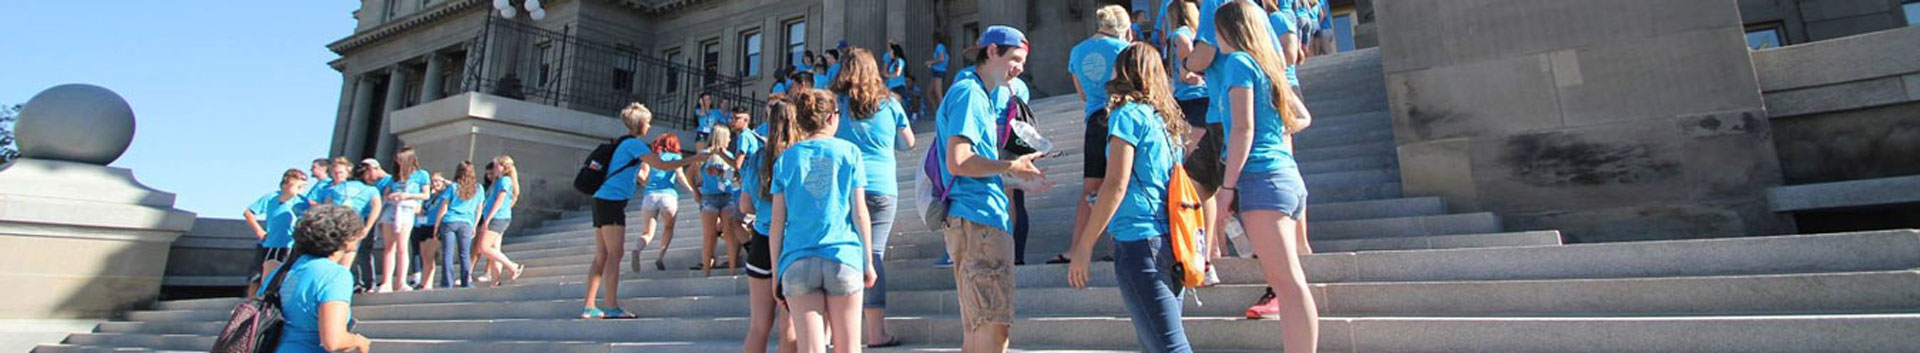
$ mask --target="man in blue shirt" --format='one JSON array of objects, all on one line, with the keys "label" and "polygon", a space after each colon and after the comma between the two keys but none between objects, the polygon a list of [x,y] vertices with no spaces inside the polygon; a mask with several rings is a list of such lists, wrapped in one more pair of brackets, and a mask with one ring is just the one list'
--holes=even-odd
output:
[{"label": "man in blue shirt", "polygon": [[965,332],[962,350],[969,352],[999,352],[1007,350],[1009,330],[1013,319],[1013,254],[1007,197],[1001,183],[1002,174],[1027,179],[1044,178],[1044,173],[1033,164],[1040,154],[1031,154],[1007,160],[999,158],[998,120],[1005,108],[994,106],[990,93],[1004,85],[1024,68],[1028,47],[1024,34],[1010,27],[994,26],[983,31],[978,46],[976,78],[955,82],[938,109],[936,143],[943,145],[945,172],[936,177],[943,183],[951,173],[951,188],[948,196],[949,210],[944,237],[955,265],[955,275],[960,278],[958,290]]}]

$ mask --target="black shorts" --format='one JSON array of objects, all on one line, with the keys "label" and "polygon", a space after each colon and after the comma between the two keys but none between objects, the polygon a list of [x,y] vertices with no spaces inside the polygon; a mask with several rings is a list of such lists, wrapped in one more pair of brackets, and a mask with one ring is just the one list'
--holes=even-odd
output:
[{"label": "black shorts", "polygon": [[254,260],[250,270],[249,282],[257,282],[263,275],[261,267],[266,261],[271,260],[284,264],[292,257],[291,248],[269,248],[256,246],[256,251],[254,255]]},{"label": "black shorts", "polygon": [[626,226],[626,221],[625,210],[628,204],[628,200],[622,200],[616,201],[594,198],[592,211],[593,225],[596,228],[603,226],[611,225]]},{"label": "black shorts", "polygon": [[1104,179],[1107,167],[1106,160],[1106,151],[1110,133],[1108,126],[1107,111],[1103,109],[1089,115],[1084,143],[1085,150],[1084,155],[1083,177],[1089,179]]},{"label": "black shorts", "polygon": [[425,226],[418,226],[413,229],[410,234],[410,240],[411,244],[414,249],[419,249],[421,244],[427,240],[433,238],[433,226],[429,225]]},{"label": "black shorts", "polygon": [[760,234],[756,231],[752,240],[748,246],[748,250],[746,262],[747,275],[752,278],[763,279],[768,279],[772,278],[772,265],[770,249],[770,238],[763,234]]},{"label": "black shorts", "polygon": [[1224,147],[1224,128],[1222,124],[1207,124],[1205,116],[1209,102],[1207,97],[1178,101],[1186,121],[1195,129],[1204,129],[1206,132],[1199,142],[1197,148],[1189,154],[1182,164],[1183,168],[1205,193],[1215,192],[1222,185],[1224,174],[1224,163],[1220,160]]}]

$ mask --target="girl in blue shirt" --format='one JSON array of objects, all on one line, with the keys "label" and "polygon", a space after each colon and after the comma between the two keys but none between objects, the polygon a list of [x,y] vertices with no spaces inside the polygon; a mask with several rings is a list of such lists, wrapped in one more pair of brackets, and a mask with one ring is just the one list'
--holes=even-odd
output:
[{"label": "girl in blue shirt", "polygon": [[[703,245],[699,263],[689,269],[702,270],[704,275],[711,275],[711,270],[716,264],[713,250],[720,239],[724,236],[729,244],[729,251],[737,251],[737,245],[732,244],[735,239],[728,233],[727,214],[738,210],[733,193],[737,188],[733,180],[735,167],[732,160],[723,156],[719,156],[700,161],[697,205],[700,205],[700,221]],[[724,126],[715,128],[715,135],[711,139],[712,145],[706,149],[710,151],[725,151],[731,148],[732,132],[730,128]],[[734,266],[729,266],[729,271],[734,271]],[[729,260],[737,264],[737,258]]]},{"label": "girl in blue shirt", "polygon": [[[798,346],[824,348],[829,333],[838,347],[852,347],[863,344],[860,293],[878,278],[871,264],[870,216],[865,206],[865,174],[860,162],[860,151],[852,143],[832,137],[840,120],[834,95],[823,90],[804,89],[790,96],[797,115],[789,134],[779,134],[780,138],[793,137],[796,141],[782,151],[771,172],[772,180],[767,191],[772,194],[773,217],[769,242],[772,254],[777,254],[773,266],[775,290],[786,298],[792,311]],[[824,321],[831,321],[833,328],[829,332]],[[776,140],[774,144],[786,144],[786,140]]]},{"label": "girl in blue shirt", "polygon": [[404,147],[397,152],[394,158],[398,174],[383,191],[388,211],[383,213],[380,221],[382,238],[385,248],[380,259],[382,278],[375,291],[384,292],[408,289],[403,276],[410,272],[409,265],[411,235],[417,216],[421,211],[421,202],[429,197],[428,190],[430,179],[429,173],[420,168],[416,151],[411,147]]},{"label": "girl in blue shirt", "polygon": [[489,173],[496,178],[487,192],[488,197],[480,218],[480,236],[478,254],[490,261],[486,271],[492,276],[494,286],[503,285],[502,276],[508,284],[517,279],[524,270],[524,265],[512,261],[499,247],[504,233],[511,224],[514,206],[520,193],[517,169],[512,158],[506,154],[493,157]]},{"label": "girl in blue shirt", "polygon": [[1223,186],[1216,197],[1216,208],[1224,209],[1238,199],[1242,223],[1266,274],[1267,281],[1274,291],[1281,318],[1284,345],[1289,350],[1314,351],[1318,336],[1318,315],[1299,261],[1301,234],[1297,226],[1307,193],[1292,155],[1285,147],[1287,136],[1309,126],[1311,118],[1300,112],[1300,104],[1284,79],[1285,61],[1274,42],[1266,13],[1252,4],[1233,2],[1220,8],[1214,17],[1222,58],[1214,65],[1218,75],[1208,75],[1210,87],[1225,95],[1214,95],[1213,100],[1227,100],[1226,109],[1230,116],[1225,123],[1228,132]]},{"label": "girl in blue shirt", "polygon": [[429,192],[432,196],[424,203],[420,218],[416,226],[416,246],[419,250],[420,269],[418,289],[427,289],[446,286],[442,283],[437,285],[436,274],[442,244],[435,233],[439,218],[437,212],[445,201],[445,191],[451,183],[445,176],[439,173],[432,173]]},{"label": "girl in blue shirt", "polygon": [[[593,196],[593,223],[596,235],[596,249],[587,279],[584,305],[580,317],[584,319],[610,318],[629,319],[638,317],[619,308],[618,291],[621,261],[624,256],[626,209],[628,201],[633,197],[640,178],[638,165],[662,169],[679,169],[691,163],[708,157],[707,152],[701,151],[691,158],[675,161],[664,161],[660,154],[651,150],[641,139],[650,131],[652,115],[651,110],[641,103],[633,103],[621,110],[620,117],[627,130],[627,135],[619,138],[610,165],[598,166],[607,173],[605,180]],[[596,304],[595,296],[602,296],[611,309],[602,311]],[[607,291],[600,290],[605,283]]]},{"label": "girl in blue shirt", "polygon": [[[653,240],[656,234],[654,228],[656,224],[661,228],[660,252],[654,263],[657,270],[665,270],[664,259],[675,233],[679,193],[676,187],[684,187],[691,191],[695,190],[687,175],[678,169],[658,169],[641,166],[646,169],[644,182],[645,188],[641,197],[640,216],[643,221],[641,237],[636,248],[636,254],[643,251]],[[680,138],[674,134],[660,134],[649,146],[654,150],[660,152],[663,161],[678,161],[682,159]]]},{"label": "girl in blue shirt", "polygon": [[286,273],[278,288],[284,324],[277,353],[367,352],[372,342],[365,336],[349,332],[348,324],[351,319],[351,305],[355,283],[351,272],[343,264],[353,260],[354,252],[352,246],[363,238],[364,219],[350,208],[334,205],[319,205],[303,214],[293,231],[294,247],[299,253],[290,266],[283,266],[266,276],[269,282],[282,271]]},{"label": "girl in blue shirt", "polygon": [[914,141],[907,117],[898,97],[889,94],[878,75],[878,68],[869,51],[859,48],[851,48],[845,75],[831,86],[840,97],[840,115],[851,120],[839,121],[835,137],[858,146],[862,168],[866,171],[865,205],[872,216],[870,226],[872,230],[871,260],[879,277],[874,286],[864,293],[865,322],[874,323],[866,327],[867,346],[872,347],[887,347],[898,343],[896,338],[886,333],[884,323],[886,303],[884,253],[898,207],[898,186],[895,155],[896,151],[911,151]]},{"label": "girl in blue shirt", "polygon": [[782,141],[792,140],[787,135],[795,113],[792,105],[783,98],[769,101],[769,113],[761,128],[765,132],[766,140],[752,145],[750,151],[742,151],[748,156],[741,166],[742,193],[739,202],[744,213],[754,215],[754,220],[750,226],[753,234],[747,256],[747,268],[750,312],[749,329],[743,344],[747,353],[764,353],[772,332],[777,328],[781,333],[779,347],[796,347],[790,320],[775,318],[789,315],[782,313],[786,307],[777,305],[772,283],[773,272],[770,238],[773,211],[771,194],[765,191],[773,180],[766,175],[774,168],[778,154],[786,148],[786,144],[774,144],[776,138]]},{"label": "girl in blue shirt", "polygon": [[1157,50],[1145,42],[1135,42],[1119,54],[1113,78],[1106,87],[1113,95],[1109,117],[1109,139],[1107,151],[1109,181],[1102,184],[1101,196],[1094,205],[1086,227],[1074,240],[1068,278],[1071,286],[1085,288],[1095,241],[1104,233],[1113,235],[1114,271],[1123,299],[1135,325],[1137,338],[1147,352],[1191,352],[1182,323],[1182,286],[1172,274],[1172,246],[1166,236],[1169,231],[1166,215],[1168,184],[1172,169],[1180,166],[1182,145],[1181,138],[1189,128],[1170,92]]},{"label": "girl in blue shirt", "polygon": [[474,225],[486,197],[479,189],[479,177],[472,162],[462,161],[455,169],[454,186],[443,192],[445,200],[436,211],[436,231],[442,243],[442,282],[450,287],[455,286],[466,288],[472,287],[472,254],[474,231]]},{"label": "girl in blue shirt", "polygon": [[696,143],[704,143],[710,135],[712,127],[720,123],[720,119],[724,112],[717,108],[712,99],[711,94],[703,92],[698,95],[698,103],[694,112],[698,120],[698,127],[696,138]]}]

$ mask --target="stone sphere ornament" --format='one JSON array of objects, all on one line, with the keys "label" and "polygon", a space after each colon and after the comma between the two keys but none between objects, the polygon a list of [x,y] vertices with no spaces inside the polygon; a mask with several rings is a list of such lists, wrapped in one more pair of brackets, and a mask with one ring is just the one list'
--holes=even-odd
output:
[{"label": "stone sphere ornament", "polygon": [[123,155],[131,143],[135,130],[135,117],[129,105],[121,96],[106,88],[85,84],[64,84],[42,91],[29,100],[19,114],[13,130],[21,157],[26,158],[75,162],[99,165],[107,165]]}]

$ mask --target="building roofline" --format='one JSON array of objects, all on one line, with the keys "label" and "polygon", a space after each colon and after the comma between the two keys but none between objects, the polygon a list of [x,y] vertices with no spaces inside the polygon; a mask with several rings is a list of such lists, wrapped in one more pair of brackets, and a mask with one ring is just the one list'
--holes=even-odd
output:
[{"label": "building roofline", "polygon": [[454,0],[440,5],[425,11],[416,12],[365,31],[361,31],[327,45],[329,50],[342,55],[357,48],[404,33],[408,30],[437,22],[451,17],[466,11],[477,9],[484,9],[485,0]]}]

